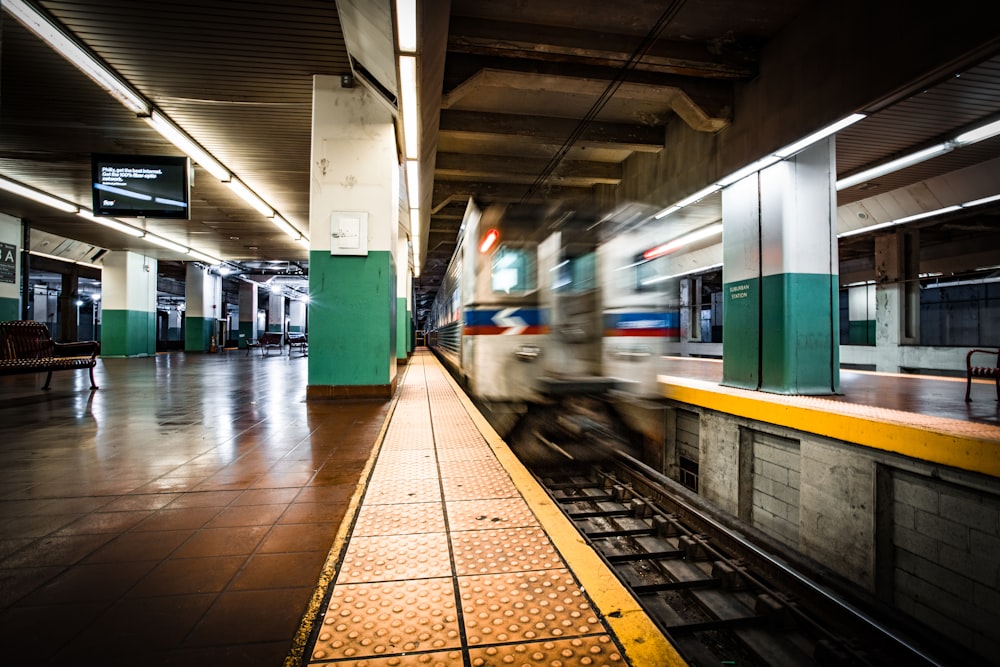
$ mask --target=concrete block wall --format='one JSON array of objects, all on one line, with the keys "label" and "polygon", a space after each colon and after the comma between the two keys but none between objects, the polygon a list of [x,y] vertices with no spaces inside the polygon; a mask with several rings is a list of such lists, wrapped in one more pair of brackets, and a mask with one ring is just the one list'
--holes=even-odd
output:
[{"label": "concrete block wall", "polygon": [[938,631],[948,634],[984,657],[1000,655],[1000,543],[1000,481],[790,429],[707,410],[696,405],[667,402],[669,412],[699,414],[700,495],[720,509],[741,518]]},{"label": "concrete block wall", "polygon": [[1000,510],[1000,497],[973,491],[928,477],[897,470],[892,472],[891,514],[892,518],[892,598],[895,606],[985,656],[997,656],[1000,652]]}]

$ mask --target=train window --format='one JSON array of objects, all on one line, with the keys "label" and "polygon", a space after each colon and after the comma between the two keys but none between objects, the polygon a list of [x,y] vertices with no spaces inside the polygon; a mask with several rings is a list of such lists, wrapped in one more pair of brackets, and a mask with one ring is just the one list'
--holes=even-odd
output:
[{"label": "train window", "polygon": [[584,255],[566,259],[559,264],[554,272],[553,290],[578,293],[596,289],[597,285],[596,270],[596,253],[588,253]]},{"label": "train window", "polygon": [[502,245],[497,248],[492,257],[491,270],[491,289],[495,292],[501,292],[507,294],[516,294],[525,293],[536,289],[535,272],[535,252],[533,248],[525,248]]},{"label": "train window", "polygon": [[638,254],[633,265],[635,269],[635,282],[634,287],[637,292],[646,292],[661,291],[667,289],[667,266],[665,257],[656,258],[651,260],[646,260]]}]

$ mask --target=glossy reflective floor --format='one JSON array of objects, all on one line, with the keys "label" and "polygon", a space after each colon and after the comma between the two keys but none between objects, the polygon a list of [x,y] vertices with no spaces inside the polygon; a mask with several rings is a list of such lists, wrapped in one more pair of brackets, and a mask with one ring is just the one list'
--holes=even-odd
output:
[{"label": "glossy reflective floor", "polygon": [[[966,379],[962,378],[841,370],[840,377],[841,391],[839,395],[824,396],[823,399],[854,405],[911,413],[930,417],[969,422],[970,429],[976,424],[1000,426],[1000,404],[993,381],[977,380],[973,383],[970,402],[965,402]],[[717,383],[722,381],[722,364],[721,360],[671,357],[665,363],[666,374]],[[986,428],[983,433],[992,433],[992,429]]]},{"label": "glossy reflective floor", "polygon": [[100,389],[91,393],[85,371],[55,373],[50,391],[40,390],[45,375],[0,377],[0,665],[280,665],[290,649],[339,526],[387,414],[389,402],[305,402],[307,358],[298,355],[265,357],[233,351],[210,355],[169,354],[145,359],[102,359],[95,372]]}]

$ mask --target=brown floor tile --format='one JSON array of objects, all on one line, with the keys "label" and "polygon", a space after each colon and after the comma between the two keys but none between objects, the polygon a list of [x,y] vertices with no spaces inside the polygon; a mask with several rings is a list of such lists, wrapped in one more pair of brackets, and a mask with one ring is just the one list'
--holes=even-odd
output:
[{"label": "brown floor tile", "polygon": [[173,509],[168,507],[153,514],[140,523],[135,527],[135,531],[157,531],[191,529],[198,529],[206,524],[219,513],[220,509],[216,507],[197,507]]},{"label": "brown floor tile", "polygon": [[138,510],[134,511],[102,512],[91,513],[64,527],[54,534],[58,535],[67,535],[109,533],[117,534],[128,530],[153,514],[153,510]]},{"label": "brown floor tile", "polygon": [[110,602],[120,598],[151,570],[156,563],[148,562],[138,562],[103,564],[83,564],[65,571],[39,589],[25,596],[21,604],[34,606],[41,605],[55,605]]},{"label": "brown floor tile", "polygon": [[284,589],[265,591],[242,591],[228,592],[221,595],[186,642],[189,647],[287,640],[294,635],[312,593],[312,587],[295,589]]},{"label": "brown floor tile", "polygon": [[211,491],[191,492],[183,494],[170,504],[169,509],[197,508],[212,507],[225,507],[231,504],[241,496],[241,492],[236,490],[229,490],[227,491]]},{"label": "brown floor tile", "polygon": [[320,551],[309,552],[272,554],[258,553],[251,557],[233,581],[229,589],[234,591],[243,590],[259,590],[316,586],[319,579],[319,575],[328,553]]},{"label": "brown floor tile", "polygon": [[195,530],[179,530],[175,531],[154,531],[126,533],[109,542],[92,553],[87,559],[89,563],[141,561],[146,560],[158,561],[166,558],[172,552],[194,534]]},{"label": "brown floor tile", "polygon": [[[44,606],[10,609],[0,613],[0,643],[2,647],[4,665],[36,665],[45,663],[72,637],[89,624],[106,608],[108,604],[69,604],[56,607]],[[53,619],[59,619],[58,632],[53,632]]]},{"label": "brown floor tile", "polygon": [[128,593],[128,597],[153,597],[178,594],[182,595],[221,592],[247,560],[244,555],[201,558],[179,558],[166,560],[151,572]]},{"label": "brown floor tile", "polygon": [[287,503],[278,505],[254,505],[231,507],[223,510],[207,524],[207,528],[262,525],[270,526],[278,519],[287,508]]},{"label": "brown floor tile", "polygon": [[175,500],[181,497],[180,494],[172,493],[156,494],[132,494],[120,497],[102,507],[101,512],[110,512],[140,510],[158,510],[168,505]]},{"label": "brown floor tile", "polygon": [[60,566],[6,569],[0,570],[0,609],[5,608],[15,603],[29,593],[55,577],[64,571],[64,567]]},{"label": "brown floor tile", "polygon": [[348,503],[357,489],[357,479],[355,483],[349,484],[323,485],[313,485],[305,487],[300,491],[295,499],[296,503]]},{"label": "brown floor tile", "polygon": [[51,536],[33,542],[29,545],[0,562],[0,567],[8,568],[59,566],[71,565],[85,558],[100,548],[115,536],[108,534],[91,534],[82,535]]},{"label": "brown floor tile", "polygon": [[175,552],[174,556],[180,558],[197,558],[217,556],[249,554],[256,548],[267,532],[268,528],[264,526],[217,528],[200,530]]},{"label": "brown floor tile", "polygon": [[339,527],[339,523],[333,522],[325,523],[277,525],[271,529],[258,548],[258,553],[285,553],[315,551],[327,552],[332,545]]},{"label": "brown floor tile", "polygon": [[300,492],[299,488],[294,487],[290,488],[256,489],[248,490],[242,493],[233,504],[235,506],[287,504],[293,501]]},{"label": "brown floor tile", "polygon": [[284,524],[319,523],[337,521],[342,517],[347,507],[347,503],[314,503],[296,502],[291,505],[280,518],[279,523]]},{"label": "brown floor tile", "polygon": [[43,537],[79,519],[83,514],[67,514],[32,516],[17,517],[0,520],[0,535],[26,537]]}]

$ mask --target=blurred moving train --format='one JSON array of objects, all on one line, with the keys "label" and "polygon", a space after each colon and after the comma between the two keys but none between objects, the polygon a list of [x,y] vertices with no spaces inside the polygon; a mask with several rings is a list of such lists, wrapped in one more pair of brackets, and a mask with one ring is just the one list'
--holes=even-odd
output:
[{"label": "blurred moving train", "polygon": [[717,253],[721,225],[708,225],[683,238],[668,240],[666,224],[655,219],[651,211],[633,204],[604,217],[563,204],[511,204],[482,210],[470,199],[466,209],[457,246],[431,310],[427,342],[471,394],[488,411],[498,430],[505,436],[527,417],[530,431],[545,440],[543,424],[561,423],[578,436],[582,423],[607,435],[621,429],[606,399],[611,394],[618,401],[656,397],[656,378],[666,355],[677,352],[683,329],[693,325],[684,319],[681,306],[687,286],[676,250],[685,246],[684,261],[701,268],[717,259],[704,253]]}]

